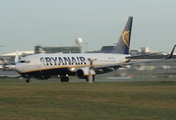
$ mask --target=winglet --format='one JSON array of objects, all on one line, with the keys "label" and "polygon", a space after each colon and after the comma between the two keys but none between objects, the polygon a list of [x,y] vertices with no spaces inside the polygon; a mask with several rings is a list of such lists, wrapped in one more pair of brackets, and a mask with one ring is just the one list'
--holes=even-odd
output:
[{"label": "winglet", "polygon": [[173,55],[176,45],[175,44],[172,50],[169,55],[165,58],[163,59],[170,59]]},{"label": "winglet", "polygon": [[15,63],[17,63],[19,61],[19,57],[18,50],[17,50],[15,58]]}]

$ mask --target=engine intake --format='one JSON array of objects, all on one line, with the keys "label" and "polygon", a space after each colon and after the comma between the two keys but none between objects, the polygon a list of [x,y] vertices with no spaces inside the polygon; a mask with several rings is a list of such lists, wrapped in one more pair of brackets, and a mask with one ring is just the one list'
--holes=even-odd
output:
[{"label": "engine intake", "polygon": [[81,68],[76,71],[76,76],[81,79],[85,78],[87,76],[91,75],[95,75],[96,74],[94,70],[92,68],[90,71],[89,67],[84,67],[86,68]]}]

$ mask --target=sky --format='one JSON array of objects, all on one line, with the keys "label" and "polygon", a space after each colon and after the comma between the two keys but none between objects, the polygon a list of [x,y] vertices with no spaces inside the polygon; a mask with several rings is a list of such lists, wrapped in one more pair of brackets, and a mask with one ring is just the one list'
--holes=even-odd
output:
[{"label": "sky", "polygon": [[75,39],[79,37],[83,40],[82,44],[83,50],[99,50],[102,46],[107,45],[113,45],[117,42],[129,16],[133,16],[133,22],[130,49],[139,49],[142,47],[149,47],[150,49],[165,52],[169,52],[176,43],[176,0],[0,0],[0,54],[3,54],[13,52],[17,50],[21,51],[28,50],[34,50],[34,46],[38,45],[45,46],[71,46],[76,45]]}]

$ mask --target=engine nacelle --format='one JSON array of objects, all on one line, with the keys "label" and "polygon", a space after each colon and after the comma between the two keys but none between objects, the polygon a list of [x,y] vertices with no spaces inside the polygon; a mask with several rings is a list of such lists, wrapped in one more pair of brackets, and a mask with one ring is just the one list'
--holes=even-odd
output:
[{"label": "engine nacelle", "polygon": [[48,75],[37,75],[33,77],[40,80],[46,80],[50,78],[52,76]]},{"label": "engine nacelle", "polygon": [[84,67],[86,68],[81,68],[76,71],[76,76],[81,79],[87,77],[85,76],[94,75],[96,74],[94,70],[92,68],[90,71],[89,67]]}]

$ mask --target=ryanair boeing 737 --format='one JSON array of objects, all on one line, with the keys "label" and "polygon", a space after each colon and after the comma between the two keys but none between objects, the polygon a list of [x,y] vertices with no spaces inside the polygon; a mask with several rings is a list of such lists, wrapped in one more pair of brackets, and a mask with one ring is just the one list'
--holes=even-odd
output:
[{"label": "ryanair boeing 737", "polygon": [[[133,17],[129,17],[127,21],[126,25],[123,31],[117,44],[113,49],[108,51],[105,53],[88,53],[66,54],[37,54],[31,55],[24,57],[19,60],[18,61],[18,56],[17,54],[15,62],[16,60],[15,70],[24,77],[27,78],[26,81],[27,83],[31,81],[30,78],[33,77],[39,79],[48,79],[53,75],[59,75],[60,77],[61,82],[66,82],[70,81],[68,76],[77,76],[77,78],[82,79],[86,79],[87,82],[88,80],[88,76],[92,76],[94,82],[95,78],[95,74],[101,74],[113,71],[117,69],[126,65],[131,65],[134,63],[130,62],[129,61],[134,57],[129,54],[130,41],[132,26]],[[175,45],[169,56],[164,59],[169,59],[172,55],[175,48]]]}]

